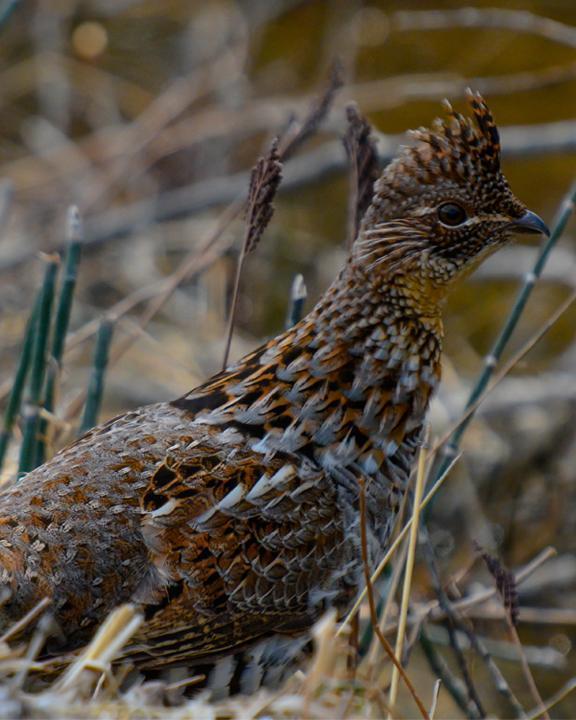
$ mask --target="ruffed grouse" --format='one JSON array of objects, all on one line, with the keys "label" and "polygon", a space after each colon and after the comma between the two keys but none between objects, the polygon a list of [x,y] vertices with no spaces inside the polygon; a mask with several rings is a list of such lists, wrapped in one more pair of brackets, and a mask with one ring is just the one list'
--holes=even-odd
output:
[{"label": "ruffed grouse", "polygon": [[0,609],[0,630],[16,620],[43,597],[49,597],[64,640],[46,653],[72,650],[85,644],[112,608],[128,600],[141,606],[146,619],[123,656],[148,677],[161,675],[165,669],[184,668],[191,674],[204,673],[214,696],[278,684],[298,660],[312,625],[330,605],[343,613],[357,594],[362,576],[359,523],[359,479],[366,480],[369,550],[373,560],[383,552],[412,467],[430,398],[439,381],[442,332],[441,304],[451,283],[518,232],[547,232],[545,225],[514,196],[500,170],[499,136],[490,112],[479,95],[468,94],[473,121],[449,109],[449,117],[415,133],[415,145],[403,148],[376,183],[374,196],[344,269],[305,319],[178,400],[144,407],[101,425],[0,494],[0,582],[12,595]]}]

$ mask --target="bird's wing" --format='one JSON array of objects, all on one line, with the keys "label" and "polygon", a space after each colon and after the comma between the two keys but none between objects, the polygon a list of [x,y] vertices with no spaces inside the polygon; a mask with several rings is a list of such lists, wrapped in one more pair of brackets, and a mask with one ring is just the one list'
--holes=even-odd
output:
[{"label": "bird's wing", "polygon": [[268,459],[240,442],[223,442],[221,433],[213,435],[210,428],[200,426],[196,437],[185,446],[173,449],[158,468],[142,498],[142,532],[155,570],[144,580],[135,597],[145,607],[146,623],[125,654],[140,666],[152,668],[185,663],[191,666],[209,658],[236,651],[272,634],[297,632],[309,627],[318,617],[333,572],[341,565],[342,521],[336,510],[336,489],[317,467],[280,452]]}]

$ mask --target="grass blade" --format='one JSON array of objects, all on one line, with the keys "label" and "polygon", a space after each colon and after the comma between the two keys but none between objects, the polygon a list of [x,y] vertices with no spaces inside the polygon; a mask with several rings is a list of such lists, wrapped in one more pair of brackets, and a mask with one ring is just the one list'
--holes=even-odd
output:
[{"label": "grass blade", "polygon": [[108,363],[109,351],[113,333],[113,328],[114,324],[111,319],[105,318],[100,325],[96,340],[93,365],[83,417],[81,424],[79,433],[82,435],[96,425],[102,402],[105,375]]},{"label": "grass blade", "polygon": [[27,323],[22,347],[14,380],[7,403],[3,423],[3,427],[0,433],[0,473],[2,469],[8,447],[12,436],[13,428],[21,406],[24,388],[29,372],[40,298],[40,293],[36,299],[34,306]]},{"label": "grass blade", "polygon": [[[70,206],[68,213],[66,233],[67,237],[67,245],[64,260],[60,291],[55,314],[54,327],[43,400],[43,406],[49,413],[53,412],[62,365],[66,337],[68,329],[81,252],[82,232],[81,220],[77,206]],[[47,420],[41,419],[36,461],[36,465],[40,464],[46,460],[47,437],[49,433],[49,424]]]},{"label": "grass blade", "polygon": [[20,453],[18,476],[24,475],[35,467],[39,409],[39,405],[46,372],[47,349],[56,281],[60,261],[57,256],[51,256],[47,258],[44,278],[39,299],[37,322],[35,328],[32,351],[28,397],[24,411],[23,438]]},{"label": "grass blade", "polygon": [[[426,469],[427,447],[426,440],[420,449],[414,494],[412,518],[408,544],[408,552],[405,567],[399,620],[395,647],[394,652],[397,659],[402,663],[407,620],[416,550],[420,518],[420,508],[426,481]],[[398,669],[395,665],[392,670],[392,676],[388,704],[392,709],[396,706],[399,683],[399,674]]]}]

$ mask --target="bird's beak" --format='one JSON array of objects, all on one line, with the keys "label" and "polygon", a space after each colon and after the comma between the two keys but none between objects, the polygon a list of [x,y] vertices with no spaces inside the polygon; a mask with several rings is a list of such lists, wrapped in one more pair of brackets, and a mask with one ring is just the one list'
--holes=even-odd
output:
[{"label": "bird's beak", "polygon": [[512,225],[515,232],[526,234],[543,234],[548,237],[550,236],[550,232],[548,228],[541,218],[536,214],[527,210],[521,217],[513,221]]}]

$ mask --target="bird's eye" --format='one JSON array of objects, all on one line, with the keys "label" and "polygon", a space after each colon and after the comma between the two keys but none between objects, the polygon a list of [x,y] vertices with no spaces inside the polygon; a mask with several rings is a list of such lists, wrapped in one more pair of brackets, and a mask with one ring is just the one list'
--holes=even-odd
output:
[{"label": "bird's eye", "polygon": [[465,209],[457,203],[444,203],[438,207],[438,216],[440,221],[447,226],[453,227],[463,224],[467,219],[467,215]]}]

